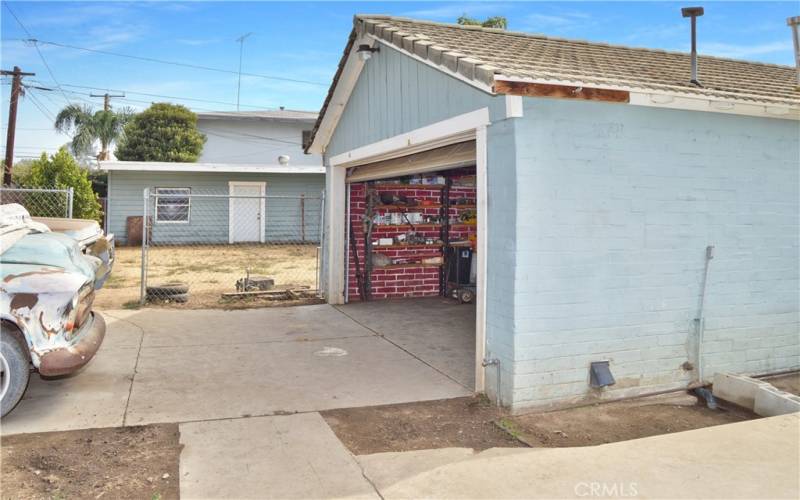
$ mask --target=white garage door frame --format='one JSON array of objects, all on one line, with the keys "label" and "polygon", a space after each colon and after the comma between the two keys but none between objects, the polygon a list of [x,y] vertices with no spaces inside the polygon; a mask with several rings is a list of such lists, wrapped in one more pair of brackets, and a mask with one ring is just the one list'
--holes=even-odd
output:
[{"label": "white garage door frame", "polygon": [[237,186],[258,186],[260,189],[260,208],[259,223],[260,243],[265,243],[266,209],[265,199],[266,193],[266,182],[262,181],[229,181],[229,244],[234,244],[234,229],[235,225],[234,208],[234,200],[235,202],[234,189]]},{"label": "white garage door frame", "polygon": [[327,243],[327,276],[326,296],[329,303],[342,304],[345,300],[346,230],[345,218],[346,210],[346,178],[347,168],[369,164],[474,139],[476,147],[477,233],[476,349],[475,364],[475,391],[483,392],[485,380],[482,364],[486,347],[486,282],[488,251],[486,222],[488,214],[487,187],[487,128],[490,124],[488,108],[483,108],[460,115],[334,156],[328,159],[326,182],[327,201],[326,230],[329,237]]}]

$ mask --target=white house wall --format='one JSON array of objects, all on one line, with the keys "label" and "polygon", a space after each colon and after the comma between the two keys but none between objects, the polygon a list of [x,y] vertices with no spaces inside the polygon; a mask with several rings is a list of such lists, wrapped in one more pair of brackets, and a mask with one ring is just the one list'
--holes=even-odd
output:
[{"label": "white house wall", "polygon": [[320,155],[308,155],[304,153],[301,144],[303,130],[310,130],[313,126],[313,122],[298,122],[244,119],[205,119],[200,116],[198,120],[198,129],[208,137],[198,162],[216,163],[278,164],[277,157],[284,154],[290,156],[290,166],[319,166],[323,164]]}]

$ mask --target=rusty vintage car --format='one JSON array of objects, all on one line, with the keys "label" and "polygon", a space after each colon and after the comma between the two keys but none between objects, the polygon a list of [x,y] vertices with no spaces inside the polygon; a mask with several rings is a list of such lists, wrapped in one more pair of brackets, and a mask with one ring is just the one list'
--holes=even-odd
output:
[{"label": "rusty vintage car", "polygon": [[46,378],[74,373],[88,363],[100,347],[105,334],[105,324],[102,316],[91,309],[95,291],[101,287],[110,274],[114,261],[114,237],[104,235],[97,222],[77,219],[35,219],[19,204],[0,205],[0,319],[3,328],[0,337],[0,416],[4,416],[14,408],[25,392],[32,368]]}]

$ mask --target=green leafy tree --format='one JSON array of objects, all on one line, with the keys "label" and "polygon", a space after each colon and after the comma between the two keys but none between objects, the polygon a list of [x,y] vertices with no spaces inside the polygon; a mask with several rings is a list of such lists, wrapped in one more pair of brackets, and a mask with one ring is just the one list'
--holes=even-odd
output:
[{"label": "green leafy tree", "polygon": [[[102,211],[86,169],[82,168],[66,148],[62,147],[58,152],[48,157],[44,152],[39,159],[30,162],[30,166],[23,171],[15,172],[16,181],[20,186],[28,188],[51,188],[60,189],[73,188],[73,216],[77,218],[100,220]],[[45,206],[41,202],[26,204],[34,207],[40,206],[43,213],[37,213],[35,208],[31,215],[52,216],[58,212],[53,207]]]},{"label": "green leafy tree", "polygon": [[119,160],[128,161],[196,162],[207,138],[197,130],[197,116],[184,106],[165,103],[155,103],[146,110],[138,114],[126,125],[123,138],[118,142],[115,154]]},{"label": "green leafy tree", "polygon": [[91,155],[94,142],[99,141],[101,146],[101,150],[97,157],[98,160],[108,160],[110,156],[109,146],[121,137],[125,125],[131,118],[134,112],[129,108],[124,108],[120,111],[108,110],[93,112],[91,107],[86,105],[70,104],[61,110],[56,118],[55,125],[56,130],[72,134],[71,150],[75,156],[80,157]]},{"label": "green leafy tree", "polygon": [[457,23],[461,25],[470,25],[486,27],[486,28],[507,29],[507,25],[508,23],[506,18],[502,16],[496,16],[490,17],[483,21],[473,18],[471,18],[464,14],[457,19]]}]

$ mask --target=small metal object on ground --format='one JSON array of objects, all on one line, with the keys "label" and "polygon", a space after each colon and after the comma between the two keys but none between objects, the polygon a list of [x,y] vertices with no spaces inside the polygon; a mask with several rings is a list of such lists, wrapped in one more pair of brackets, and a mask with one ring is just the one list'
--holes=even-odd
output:
[{"label": "small metal object on ground", "polygon": [[232,292],[222,294],[222,299],[231,299],[255,297],[262,297],[271,300],[294,300],[304,298],[311,298],[315,296],[316,291],[307,286],[285,285],[280,285],[268,290],[255,290]]},{"label": "small metal object on ground", "polygon": [[236,290],[240,292],[255,291],[267,291],[275,287],[274,279],[266,276],[249,276],[237,280],[236,285]]}]

